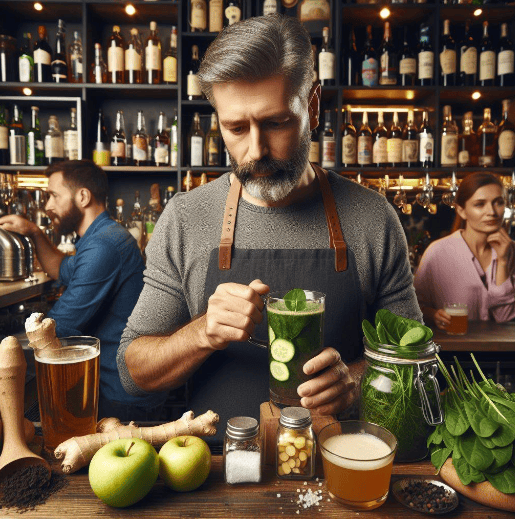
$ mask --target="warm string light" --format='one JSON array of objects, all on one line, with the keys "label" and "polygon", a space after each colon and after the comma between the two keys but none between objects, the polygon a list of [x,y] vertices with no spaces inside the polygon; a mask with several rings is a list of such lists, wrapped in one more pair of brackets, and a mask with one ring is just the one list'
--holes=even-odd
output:
[{"label": "warm string light", "polygon": [[477,100],[481,97],[481,93],[478,91],[474,91],[476,92],[473,92],[472,96],[471,96],[473,100]]},{"label": "warm string light", "polygon": [[385,7],[385,8],[382,9],[379,14],[382,19],[385,19],[389,17],[391,13],[389,9]]},{"label": "warm string light", "polygon": [[130,16],[133,16],[136,12],[136,11],[135,7],[131,4],[127,4],[125,8],[126,13]]},{"label": "warm string light", "polygon": [[39,2],[35,2],[33,6],[36,11],[42,11],[43,9],[43,5]]},{"label": "warm string light", "polygon": [[482,9],[476,9],[473,13],[474,16],[479,17],[482,13]]},{"label": "warm string light", "polygon": [[32,90],[30,88],[26,87],[22,89],[22,91],[24,95],[29,96],[33,95],[32,94]]}]

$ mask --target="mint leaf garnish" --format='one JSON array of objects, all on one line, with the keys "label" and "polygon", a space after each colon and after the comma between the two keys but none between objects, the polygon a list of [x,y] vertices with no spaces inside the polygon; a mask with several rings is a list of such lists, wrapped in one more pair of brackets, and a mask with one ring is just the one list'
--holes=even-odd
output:
[{"label": "mint leaf garnish", "polygon": [[293,289],[284,296],[284,300],[287,308],[291,311],[295,311],[295,312],[304,310],[307,306],[306,301],[306,295],[302,289]]}]

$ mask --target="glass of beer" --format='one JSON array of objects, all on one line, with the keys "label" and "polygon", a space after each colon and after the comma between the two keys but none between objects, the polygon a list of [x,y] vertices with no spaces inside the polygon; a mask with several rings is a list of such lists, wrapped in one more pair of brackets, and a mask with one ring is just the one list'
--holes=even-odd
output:
[{"label": "glass of beer", "polygon": [[451,322],[446,328],[446,333],[450,335],[466,335],[468,328],[468,308],[466,304],[458,303],[444,303],[444,311],[451,316]]},{"label": "glass of beer", "polygon": [[363,421],[341,421],[325,426],[318,435],[318,441],[322,455],[324,475],[328,492],[337,501],[351,508],[362,510],[370,510],[381,506],[388,496],[391,474],[397,443],[395,436],[388,430],[378,425]]},{"label": "glass of beer", "polygon": [[61,338],[62,349],[51,349],[35,350],[35,362],[40,416],[45,450],[52,453],[60,443],[72,437],[95,433],[98,413],[100,340],[94,337],[81,336]]}]

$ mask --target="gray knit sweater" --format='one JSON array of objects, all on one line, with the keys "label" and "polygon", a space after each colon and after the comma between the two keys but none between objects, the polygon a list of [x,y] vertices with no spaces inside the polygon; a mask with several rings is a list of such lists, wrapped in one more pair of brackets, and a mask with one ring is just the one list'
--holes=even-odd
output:
[{"label": "gray knit sweater", "polygon": [[[170,332],[205,310],[204,289],[210,252],[219,245],[224,208],[230,184],[228,172],[216,180],[187,193],[179,193],[168,203],[157,224],[147,250],[147,267],[144,273],[144,287],[123,334],[117,357],[118,366],[122,383],[130,394],[147,394],[132,381],[125,362],[125,352],[131,341],[142,335],[161,334]],[[396,212],[383,196],[330,171],[329,179],[337,205],[343,233],[348,246],[354,252],[363,295],[363,315],[373,319],[377,309],[387,308],[395,313],[418,320],[422,318],[413,287],[405,236]],[[305,249],[328,248],[329,238],[321,193],[309,200],[279,208],[263,208],[240,199],[233,246],[240,249]],[[157,393],[156,403],[164,401],[167,393]]]}]

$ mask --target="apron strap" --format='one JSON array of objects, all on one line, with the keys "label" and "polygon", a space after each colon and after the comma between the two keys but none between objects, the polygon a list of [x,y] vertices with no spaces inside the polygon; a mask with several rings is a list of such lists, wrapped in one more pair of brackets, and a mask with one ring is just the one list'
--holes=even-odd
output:
[{"label": "apron strap", "polygon": [[[335,249],[335,270],[339,272],[347,270],[347,247],[343,235],[334,198],[327,176],[327,172],[315,164],[311,164],[318,178],[323,200],[325,214],[329,232],[330,242],[330,247]],[[234,232],[238,206],[238,202],[241,195],[242,186],[238,179],[234,177],[227,197],[222,228],[222,232],[219,247],[219,270],[229,270],[231,266],[232,247],[234,240]]]}]

